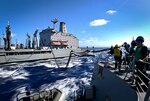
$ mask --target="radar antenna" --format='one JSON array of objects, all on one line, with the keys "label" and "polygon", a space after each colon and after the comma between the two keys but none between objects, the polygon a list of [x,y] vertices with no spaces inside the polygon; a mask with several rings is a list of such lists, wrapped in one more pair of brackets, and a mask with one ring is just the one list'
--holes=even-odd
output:
[{"label": "radar antenna", "polygon": [[53,27],[55,30],[56,25],[58,22],[58,20],[56,18],[50,21],[53,23]]}]

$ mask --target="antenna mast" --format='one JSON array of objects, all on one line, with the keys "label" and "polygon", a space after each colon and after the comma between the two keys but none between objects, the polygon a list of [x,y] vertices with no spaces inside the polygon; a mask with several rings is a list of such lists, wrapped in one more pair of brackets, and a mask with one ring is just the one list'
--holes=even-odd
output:
[{"label": "antenna mast", "polygon": [[56,25],[58,22],[58,20],[56,18],[50,21],[53,23],[53,27],[55,30]]}]

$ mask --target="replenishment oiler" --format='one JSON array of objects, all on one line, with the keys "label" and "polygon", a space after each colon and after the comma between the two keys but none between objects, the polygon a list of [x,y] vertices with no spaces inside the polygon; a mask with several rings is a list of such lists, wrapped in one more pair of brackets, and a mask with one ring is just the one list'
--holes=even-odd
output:
[{"label": "replenishment oiler", "polygon": [[4,47],[4,48],[0,50],[0,64],[3,64],[17,62],[32,61],[48,59],[52,59],[59,58],[68,57],[74,52],[81,53],[79,52],[84,53],[79,47],[79,39],[72,34],[67,33],[66,25],[65,22],[60,22],[60,28],[58,32],[55,27],[55,26],[58,22],[58,20],[56,19],[52,20],[54,27],[52,28],[49,27],[43,30],[38,34],[40,35],[39,42],[39,47],[37,38],[38,28],[35,32],[33,36],[32,46],[31,43],[31,39],[29,34],[27,33],[26,45],[25,48],[23,44],[18,45],[16,41],[16,45],[12,44],[11,43],[11,36],[10,25],[8,22],[8,25],[6,27],[6,38],[3,33]]}]

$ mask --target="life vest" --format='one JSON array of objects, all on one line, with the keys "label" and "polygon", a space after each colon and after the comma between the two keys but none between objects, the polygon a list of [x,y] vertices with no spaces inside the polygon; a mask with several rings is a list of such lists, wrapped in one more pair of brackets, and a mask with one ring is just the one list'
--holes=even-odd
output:
[{"label": "life vest", "polygon": [[121,55],[121,53],[119,49],[117,48],[115,49],[114,50],[114,56],[116,57],[120,57]]},{"label": "life vest", "polygon": [[[135,61],[139,61],[139,59],[144,59],[148,51],[149,50],[147,50],[143,52],[143,49],[146,48],[148,48],[142,44],[142,46],[136,47],[134,54],[135,58]],[[143,55],[143,53],[144,53],[144,54]]]}]

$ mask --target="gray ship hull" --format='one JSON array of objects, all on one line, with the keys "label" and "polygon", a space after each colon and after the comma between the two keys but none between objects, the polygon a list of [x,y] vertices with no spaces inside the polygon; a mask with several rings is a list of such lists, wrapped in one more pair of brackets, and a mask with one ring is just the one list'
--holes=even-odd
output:
[{"label": "gray ship hull", "polygon": [[[53,49],[51,50],[52,49],[44,50],[24,50],[26,49],[22,50],[8,51],[0,51],[0,64],[3,64],[17,62],[32,61],[40,60],[51,59],[58,58],[69,57],[71,50],[71,49]],[[76,52],[82,52],[82,50],[80,49],[73,49],[72,50]]]}]

